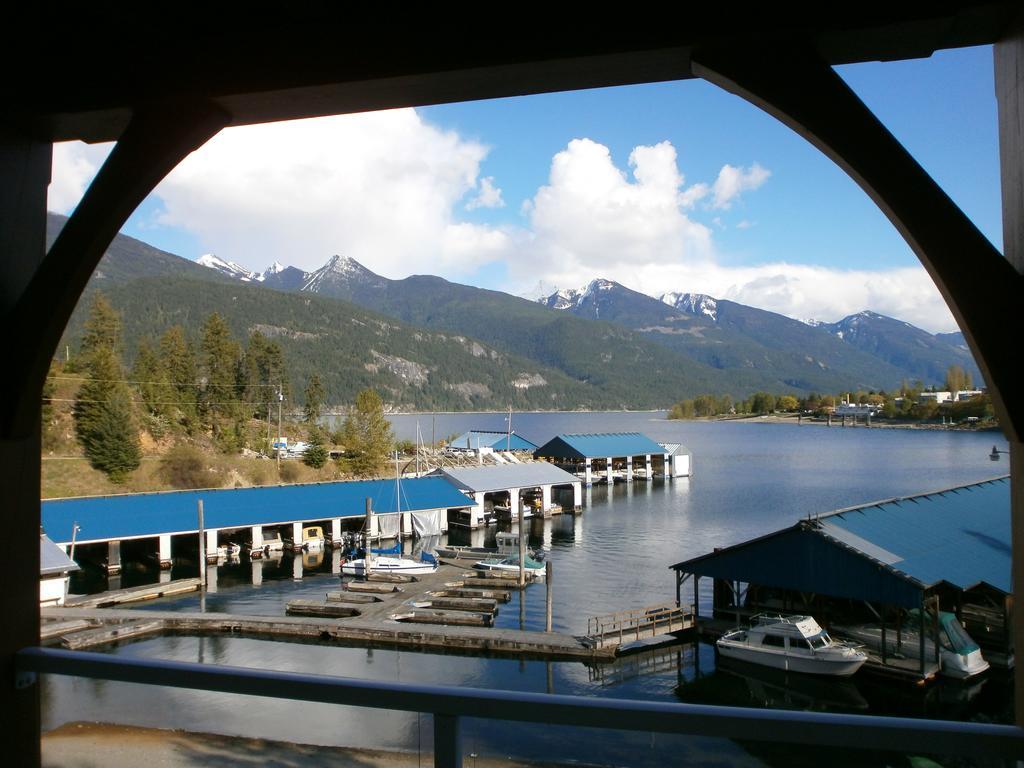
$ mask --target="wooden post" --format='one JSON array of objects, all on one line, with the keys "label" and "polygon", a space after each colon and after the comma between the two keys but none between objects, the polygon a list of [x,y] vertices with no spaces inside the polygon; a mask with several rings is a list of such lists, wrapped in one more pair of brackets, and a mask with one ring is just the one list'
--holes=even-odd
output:
[{"label": "wooden post", "polygon": [[923,597],[920,603],[919,626],[919,643],[920,665],[921,678],[925,677],[926,664],[925,643],[925,601]]},{"label": "wooden post", "polygon": [[372,530],[372,521],[373,517],[372,500],[370,497],[365,497],[365,516],[364,553],[364,575],[368,576],[371,571],[371,554],[370,549],[371,545],[370,534]]},{"label": "wooden post", "polygon": [[898,655],[902,653],[902,639],[901,635],[902,621],[902,609],[897,609],[896,620],[896,630],[897,634],[896,643],[896,654]]},{"label": "wooden post", "polygon": [[553,596],[552,592],[553,566],[549,559],[545,564],[546,588],[546,632],[552,632],[553,621],[552,620],[552,612]]},{"label": "wooden post", "polygon": [[201,589],[205,591],[207,576],[206,547],[204,521],[204,512],[203,499],[197,500],[198,518],[199,554],[200,583]]},{"label": "wooden post", "polygon": [[[525,559],[526,541],[525,522],[522,509],[518,497],[518,490],[515,495],[516,499],[515,506],[517,509],[517,513],[519,524],[519,572],[518,583],[521,589],[525,586]],[[510,502],[512,499],[512,494],[510,491]]]},{"label": "wooden post", "polygon": [[886,643],[887,639],[886,634],[885,612],[886,606],[882,605],[880,621],[881,627],[881,643],[882,663],[887,664],[887,652]]}]

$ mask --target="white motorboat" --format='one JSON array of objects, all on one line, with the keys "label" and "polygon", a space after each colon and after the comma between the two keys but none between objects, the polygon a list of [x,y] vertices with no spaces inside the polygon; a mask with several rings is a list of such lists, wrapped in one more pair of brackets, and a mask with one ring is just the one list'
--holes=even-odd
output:
[{"label": "white motorboat", "polygon": [[[498,571],[519,573],[519,555],[509,557],[485,559],[474,564],[474,568],[483,571]],[[524,560],[525,573],[535,579],[544,579],[546,575],[545,564],[526,556]]]},{"label": "white motorboat", "polygon": [[[983,657],[980,647],[970,636],[952,613],[940,612],[939,616],[940,674],[959,679],[971,678],[988,670],[990,665]],[[885,634],[885,648],[888,655],[920,660],[921,653],[920,630],[913,625],[920,622],[918,611],[910,611],[909,629],[903,626],[898,634],[894,626],[887,626]],[[882,648],[882,627],[877,623],[834,627],[836,632],[879,652]],[[935,643],[926,631],[924,646],[925,658],[931,661],[935,660]],[[926,615],[926,622],[931,623],[935,614]]]},{"label": "white motorboat", "polygon": [[738,628],[723,635],[717,642],[718,653],[722,656],[791,672],[844,677],[854,674],[867,660],[867,654],[851,643],[833,640],[825,630],[810,616],[760,615],[753,617],[751,628]]},{"label": "white motorboat", "polygon": [[418,561],[410,558],[377,555],[370,553],[369,558],[369,572],[367,568],[366,558],[358,558],[344,562],[341,567],[342,573],[346,575],[366,576],[368,572],[387,573],[395,573],[409,575],[425,575],[434,573],[438,567],[437,561],[428,553],[422,553],[422,560]]}]

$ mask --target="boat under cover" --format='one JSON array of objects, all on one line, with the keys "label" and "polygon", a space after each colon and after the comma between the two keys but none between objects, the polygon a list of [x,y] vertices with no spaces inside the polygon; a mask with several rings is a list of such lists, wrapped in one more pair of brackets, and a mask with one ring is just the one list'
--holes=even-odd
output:
[{"label": "boat under cover", "polygon": [[[939,612],[940,674],[957,679],[971,678],[988,670],[990,665],[984,658],[980,648],[959,622],[953,613]],[[898,634],[894,626],[887,626],[885,634],[885,648],[886,654],[919,660],[921,656],[920,632],[912,623],[921,621],[919,611],[910,611],[910,629],[903,626]],[[836,632],[876,651],[882,650],[882,628],[880,624],[834,626]],[[926,633],[924,644],[925,658],[932,661],[935,657],[935,643]],[[926,622],[934,621],[934,614],[926,615]]]}]

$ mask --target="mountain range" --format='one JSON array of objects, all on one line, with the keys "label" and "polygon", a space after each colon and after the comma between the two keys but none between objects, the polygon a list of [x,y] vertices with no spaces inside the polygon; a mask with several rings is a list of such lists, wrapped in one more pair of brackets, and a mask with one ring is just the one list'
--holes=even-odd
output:
[{"label": "mountain range", "polygon": [[[329,402],[350,402],[359,387],[377,385],[390,403],[411,408],[469,409],[513,406],[519,408],[656,408],[705,392],[745,396],[756,390],[801,392],[893,388],[905,379],[940,385],[950,363],[959,364],[981,379],[958,334],[933,335],[902,322],[866,311],[833,324],[811,325],[741,304],[698,294],[668,294],[656,299],[607,280],[594,280],[579,291],[557,291],[538,302],[420,274],[396,281],[377,275],[351,258],[335,256],[311,272],[276,264],[262,274],[208,253],[195,263],[120,234],[102,259],[86,291],[102,288],[124,315],[126,350],[130,356],[142,334],[157,335],[170,324],[181,323],[193,336],[208,312],[220,311],[240,338],[257,329],[282,343],[298,392],[314,370],[327,381]],[[80,335],[85,306],[77,310],[65,335],[69,345]],[[51,213],[47,235],[53,240],[64,218]]]}]

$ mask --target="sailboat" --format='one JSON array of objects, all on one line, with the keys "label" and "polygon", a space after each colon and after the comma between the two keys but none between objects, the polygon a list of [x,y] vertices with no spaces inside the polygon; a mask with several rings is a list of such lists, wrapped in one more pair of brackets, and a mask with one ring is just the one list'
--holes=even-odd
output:
[{"label": "sailboat", "polygon": [[[425,575],[434,573],[438,567],[438,560],[428,552],[421,552],[421,561],[401,556],[401,538],[390,549],[374,549],[367,546],[364,555],[344,562],[341,568],[342,574],[347,575],[365,576],[373,572],[412,575]],[[401,488],[397,454],[396,455],[396,512],[400,515]]]}]

